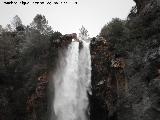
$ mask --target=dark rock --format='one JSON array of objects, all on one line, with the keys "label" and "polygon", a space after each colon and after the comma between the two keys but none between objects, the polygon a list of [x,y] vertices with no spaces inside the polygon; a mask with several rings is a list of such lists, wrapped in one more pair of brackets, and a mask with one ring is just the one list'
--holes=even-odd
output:
[{"label": "dark rock", "polygon": [[110,52],[111,45],[110,42],[106,40],[102,37],[98,37],[98,38],[91,40],[91,51],[92,71],[92,78],[91,76],[92,83],[91,81],[92,87],[92,95],[90,99],[91,115],[91,120],[99,120],[100,117],[103,120],[112,119],[116,119],[117,117],[117,111],[118,99],[119,95],[121,95],[125,94],[126,86],[127,83],[124,75],[124,71],[123,70],[125,65],[122,59],[117,56],[116,59],[114,54],[111,50]]}]

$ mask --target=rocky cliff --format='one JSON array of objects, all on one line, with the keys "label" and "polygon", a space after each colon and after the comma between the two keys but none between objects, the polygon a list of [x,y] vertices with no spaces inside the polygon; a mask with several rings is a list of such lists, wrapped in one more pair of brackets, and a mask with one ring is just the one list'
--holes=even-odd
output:
[{"label": "rocky cliff", "polygon": [[159,77],[160,55],[160,27],[158,27],[160,24],[160,0],[135,0],[136,4],[136,8],[134,8],[134,14],[130,14],[127,24],[129,26],[128,37],[130,43],[128,44],[123,43],[123,47],[128,45],[132,48],[128,48],[127,55],[124,56],[120,54],[115,52],[111,47],[112,41],[108,41],[98,38],[93,39],[91,44],[92,66],[92,90],[93,94],[91,97],[91,120],[147,120],[160,120],[159,112],[160,108],[159,101],[159,88],[160,81]]},{"label": "rocky cliff", "polygon": [[[129,89],[127,97],[125,102],[120,110],[119,115],[119,119],[122,120],[120,119],[126,120],[130,118],[132,120],[157,120],[160,118],[159,113],[159,91],[155,85],[155,80],[157,85],[159,84],[159,75],[160,51],[159,53],[160,47],[160,33],[159,35],[160,30],[158,26],[159,26],[160,22],[158,22],[160,19],[159,14],[160,16],[160,1],[158,0],[135,0],[137,7],[138,11],[135,16],[128,21],[132,27],[140,28],[141,30],[140,38],[137,39],[141,42],[140,43],[136,45],[143,44],[138,47],[139,50],[134,50],[130,52],[128,57],[126,60],[127,67],[126,65],[125,69],[126,73],[125,75],[128,79],[128,85]],[[137,46],[132,46],[135,47]]]},{"label": "rocky cliff", "polygon": [[93,38],[91,42],[91,49],[90,47],[91,52],[92,70],[92,79],[91,77],[92,83],[91,81],[92,89],[92,95],[90,98],[91,120],[97,120],[102,119],[100,120],[112,119],[116,119],[118,111],[117,106],[119,105],[120,99],[121,99],[125,96],[127,89],[127,81],[124,72],[125,62],[122,55],[116,55],[113,51],[110,41],[106,40],[102,37],[96,37],[98,38]]},{"label": "rocky cliff", "polygon": [[[90,101],[90,119],[93,120],[160,120],[160,102],[159,104],[160,97],[160,21],[160,0],[133,0],[136,2],[136,6],[131,12],[126,22],[128,26],[127,33],[129,44],[123,44],[125,47],[129,45],[129,51],[125,51],[125,53],[117,53],[114,49],[113,43],[108,39],[101,37],[92,38],[90,46],[92,67],[91,85],[92,95],[89,95]],[[55,40],[50,39],[49,47],[45,48],[40,55],[43,53],[40,60],[33,54],[35,62],[30,62],[33,60],[27,58],[29,62],[26,62],[26,57],[24,57],[24,63],[17,61],[18,64],[16,64],[15,56],[12,56],[10,63],[9,61],[10,67],[7,62],[6,65],[11,73],[0,69],[1,73],[0,98],[0,119],[5,120],[43,120],[48,119],[48,113],[47,88],[49,80],[49,73],[54,71],[56,62],[58,57],[58,54],[64,50],[72,40],[73,36],[65,35]],[[15,37],[16,33],[10,37]],[[14,70],[14,66],[19,66]],[[43,35],[41,39],[45,39]],[[24,70],[20,67],[26,68]],[[43,71],[38,72],[39,69]],[[43,44],[39,47],[42,48]]]},{"label": "rocky cliff", "polygon": [[[51,38],[46,40],[46,43],[38,44],[35,46],[39,45],[43,45],[39,48],[32,48],[31,52],[40,51],[38,52],[42,54],[36,54],[38,53],[28,55],[28,49],[24,56],[22,55],[18,55],[16,56],[14,52],[14,46],[11,50],[12,53],[7,49],[8,54],[6,53],[5,52],[6,58],[3,54],[3,47],[5,46],[1,46],[0,51],[0,63],[2,64],[0,70],[0,120],[45,120],[49,118],[49,113],[50,107],[49,109],[48,90],[48,85],[49,81],[50,73],[51,72],[55,70],[56,62],[58,59],[59,53],[64,51],[63,50],[71,43],[73,36],[71,35],[64,35],[62,36],[58,34],[56,37],[56,40],[51,37]],[[3,39],[7,41],[9,39],[16,39],[19,37],[17,32],[8,32],[6,33],[2,33],[2,38],[0,38],[0,40]],[[39,37],[45,37],[43,35],[39,35]],[[7,64],[3,65],[3,60]],[[25,34],[24,36],[23,40],[25,38]]]},{"label": "rocky cliff", "polygon": [[[36,120],[43,120],[50,119],[51,112],[52,106],[50,102],[50,98],[51,100],[54,93],[54,92],[53,88],[48,88],[50,80],[52,83],[52,74],[54,70],[57,70],[54,68],[50,68],[52,69],[47,69],[49,70],[41,74],[37,77],[36,82],[37,80],[36,85],[34,89],[28,97],[26,103],[27,119]],[[65,50],[66,50],[68,46],[72,41],[75,37],[71,34],[67,34],[67,35],[60,36],[58,39],[54,40],[52,40],[51,45],[51,46],[55,53],[56,50],[56,57],[58,58],[53,58],[55,63],[53,64],[56,64],[59,59],[59,56],[63,55],[64,51]],[[48,95],[51,94],[53,95]],[[50,74],[51,72],[51,76]]]}]

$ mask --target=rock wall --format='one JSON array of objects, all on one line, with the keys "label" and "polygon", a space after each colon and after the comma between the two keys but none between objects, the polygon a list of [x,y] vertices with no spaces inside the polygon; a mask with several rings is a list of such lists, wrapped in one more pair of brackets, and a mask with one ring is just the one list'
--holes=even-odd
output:
[{"label": "rock wall", "polygon": [[[160,0],[134,0],[136,3],[137,12],[127,21],[131,27],[137,28],[142,27],[139,29],[142,34],[135,39],[144,40],[144,44],[139,51],[131,51],[127,57],[120,54],[114,53],[111,43],[111,41],[106,40],[101,37],[93,38],[90,45],[92,66],[92,74],[91,79],[92,91],[92,95],[89,95],[90,101],[90,119],[93,120],[160,120],[160,102],[159,104],[160,97],[160,21]],[[5,120],[9,120],[13,119],[20,120],[43,120],[47,119],[47,97],[48,73],[52,70],[48,69],[45,74],[43,73],[38,75],[37,78],[26,78],[27,80],[23,82],[23,86],[16,89],[10,85],[6,86],[2,85],[0,87],[0,119]],[[71,35],[64,35],[59,39],[52,41],[51,39],[51,49],[54,49],[54,56],[58,57],[58,52],[63,52],[64,48],[66,48],[75,36]],[[37,66],[33,66],[33,68]]]},{"label": "rock wall", "polygon": [[160,30],[158,26],[160,25],[160,0],[133,0],[136,2],[136,6],[137,12],[131,17],[126,21],[129,25],[131,30],[129,35],[132,35],[132,30],[142,30],[133,32],[142,32],[137,38],[130,38],[135,41],[138,41],[135,47],[133,43],[134,50],[129,52],[127,56],[117,55],[111,47],[111,41],[107,41],[100,37],[92,39],[91,45],[92,65],[92,96],[90,96],[91,120],[160,120],[160,106],[159,102],[160,96],[159,86],[160,82],[160,36]]},{"label": "rock wall", "polygon": [[159,33],[160,29],[156,26],[159,26],[160,23],[158,22],[160,19],[159,14],[160,16],[160,7],[159,0],[135,0],[137,5],[138,10],[137,15],[130,19],[129,21],[132,27],[140,28],[141,30],[141,38],[139,39],[144,45],[140,47],[139,46],[140,51],[135,51],[131,52],[126,60],[127,65],[125,69],[126,73],[125,74],[128,79],[128,88],[129,88],[127,97],[125,103],[124,102],[121,108],[120,106],[119,119],[122,120],[126,120],[130,118],[130,120],[156,120],[160,119],[159,113],[158,109],[160,108],[159,105],[159,92],[160,92],[155,85],[155,82],[158,86],[159,82],[159,75],[160,51],[159,53],[160,47],[160,35]]},{"label": "rock wall", "polygon": [[50,76],[46,73],[42,74],[42,75],[38,77],[37,81],[37,85],[35,90],[31,95],[30,97],[29,95],[26,103],[27,107],[26,109],[28,113],[28,119],[37,120],[37,119],[39,120],[48,119],[48,118],[47,114],[48,115],[47,111],[48,113],[47,106],[49,105],[47,99],[47,87],[49,80],[48,76]]},{"label": "rock wall", "polygon": [[99,37],[91,40],[91,52],[92,72],[92,76],[91,78],[92,82],[91,81],[92,89],[92,94],[90,97],[91,120],[101,120],[116,119],[118,111],[117,107],[120,101],[119,101],[121,96],[122,99],[125,95],[127,88],[127,81],[125,77],[124,72],[125,63],[123,58],[119,56],[116,56],[112,51],[111,45],[109,41],[106,40],[101,37]]},{"label": "rock wall", "polygon": [[[48,86],[51,79],[52,82],[52,74],[55,69],[56,68],[50,68],[49,70],[44,73],[40,74],[37,79],[35,88],[30,94],[27,99],[26,103],[26,107],[27,119],[32,120],[46,120],[50,119],[50,115],[53,113],[50,113],[52,108],[51,107],[50,99],[52,99],[52,95],[48,95],[47,93],[52,94],[54,94],[53,90],[49,90],[52,88],[48,88]],[[56,64],[57,60],[59,60],[59,55],[63,55],[64,51],[72,41],[72,39],[75,37],[71,35],[73,34],[62,35],[59,39],[51,41],[51,46],[54,51],[52,52],[56,52],[57,55],[54,55],[58,57],[57,58],[53,58],[55,62],[54,64]]]},{"label": "rock wall", "polygon": [[[20,56],[19,56],[17,61],[15,62],[13,57],[7,54],[7,57],[12,58],[8,60],[11,60],[10,64],[8,64],[6,59],[6,64],[8,67],[7,71],[6,69],[0,68],[0,102],[0,120],[44,120],[49,119],[49,115],[48,115],[50,110],[49,106],[48,89],[48,85],[49,81],[50,73],[51,72],[55,70],[56,62],[58,59],[58,54],[64,50],[71,42],[72,38],[76,38],[76,36],[70,35],[64,35],[55,40],[51,36],[51,38],[46,40],[47,44],[47,47],[42,46],[40,46],[45,48],[41,48],[39,50],[46,48],[46,52],[43,51],[41,54],[36,57],[28,56],[30,55],[25,55],[24,58]],[[12,40],[13,38],[18,36],[18,33],[14,32],[7,32],[2,34],[2,37],[5,41],[5,37],[7,37]],[[1,66],[3,66],[3,59],[2,54],[0,60],[2,64]],[[40,60],[35,59],[39,57],[40,57],[41,56]],[[2,53],[2,45],[1,51],[0,53]],[[8,71],[12,71],[13,72],[8,72]]]}]

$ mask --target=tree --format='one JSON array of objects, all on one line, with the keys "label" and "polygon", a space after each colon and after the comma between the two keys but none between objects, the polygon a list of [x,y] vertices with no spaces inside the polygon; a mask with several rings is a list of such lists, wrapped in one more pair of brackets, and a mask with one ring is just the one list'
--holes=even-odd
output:
[{"label": "tree", "polygon": [[32,29],[34,29],[38,30],[41,34],[47,34],[48,35],[53,33],[51,26],[48,25],[48,21],[46,19],[44,15],[38,14],[37,14],[33,20],[33,21],[30,25]]},{"label": "tree", "polygon": [[9,24],[7,24],[4,30],[4,31],[8,32],[12,32],[13,31],[11,25]]},{"label": "tree", "polygon": [[0,25],[0,34],[1,34],[3,30],[2,25]]},{"label": "tree", "polygon": [[122,36],[124,29],[124,21],[123,21],[118,18],[114,18],[114,20],[113,18],[111,22],[110,22],[101,29],[100,36],[104,37],[106,39],[111,39],[111,37],[116,37],[117,38],[121,36]]},{"label": "tree", "polygon": [[56,40],[60,38],[60,36],[61,36],[63,35],[59,32],[57,31],[53,33],[52,32],[51,38],[52,40]]},{"label": "tree", "polygon": [[19,16],[17,14],[14,18],[13,16],[13,19],[11,23],[13,27],[13,29],[17,29],[18,27],[23,26],[22,23],[22,22]]},{"label": "tree", "polygon": [[89,35],[88,32],[88,30],[83,26],[78,30],[80,30],[79,37],[84,40],[85,39],[87,39]]},{"label": "tree", "polygon": [[15,66],[15,64],[17,60],[17,53],[16,46],[15,37],[12,37],[16,35],[15,34],[11,32],[7,32],[9,31],[1,33],[3,34],[1,39],[0,40],[0,59],[1,57],[0,62],[1,66],[0,66],[3,70],[4,68],[4,71],[7,71],[7,74],[11,74],[9,76],[13,73]]},{"label": "tree", "polygon": [[2,29],[2,25],[0,25],[0,32]]},{"label": "tree", "polygon": [[104,37],[105,39],[110,40],[110,41],[117,52],[126,51],[124,50],[128,49],[128,46],[125,46],[123,45],[126,44],[128,45],[128,36],[129,36],[128,32],[128,28],[126,26],[126,21],[124,21],[118,18],[114,18],[114,20],[113,18],[111,22],[110,22],[101,29],[100,36]]}]

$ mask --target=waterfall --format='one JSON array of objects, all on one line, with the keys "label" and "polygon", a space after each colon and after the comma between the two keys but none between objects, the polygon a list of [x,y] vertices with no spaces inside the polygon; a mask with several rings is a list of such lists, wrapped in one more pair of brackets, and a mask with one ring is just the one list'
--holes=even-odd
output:
[{"label": "waterfall", "polygon": [[89,43],[83,41],[83,46],[80,50],[79,47],[79,42],[73,42],[69,45],[67,50],[66,51],[65,56],[61,57],[60,61],[55,74],[53,75],[54,89],[53,109],[55,117],[51,116],[51,120],[86,120],[88,119],[87,115],[88,109],[88,100],[87,91],[89,91],[90,84],[91,78],[91,59],[90,54]]}]

